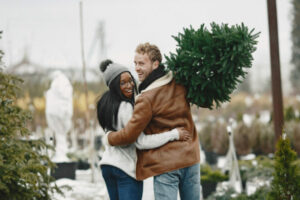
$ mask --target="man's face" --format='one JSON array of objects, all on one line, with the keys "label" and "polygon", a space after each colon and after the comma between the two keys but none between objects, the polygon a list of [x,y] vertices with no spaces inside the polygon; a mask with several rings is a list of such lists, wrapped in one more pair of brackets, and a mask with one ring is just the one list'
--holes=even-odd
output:
[{"label": "man's face", "polygon": [[149,58],[149,57],[146,53],[144,54],[136,53],[134,59],[135,69],[138,75],[138,78],[140,82],[143,82],[148,76],[151,72],[159,66],[159,62],[158,61],[152,62]]}]

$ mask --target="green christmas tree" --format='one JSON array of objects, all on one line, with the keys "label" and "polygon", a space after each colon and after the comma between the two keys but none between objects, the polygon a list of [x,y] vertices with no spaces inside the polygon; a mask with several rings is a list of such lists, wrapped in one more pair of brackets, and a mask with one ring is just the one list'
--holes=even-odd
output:
[{"label": "green christmas tree", "polygon": [[257,39],[260,33],[254,33],[254,29],[250,30],[244,24],[232,26],[225,24],[219,25],[213,22],[209,31],[203,23],[197,30],[192,27],[184,28],[183,33],[179,33],[178,36],[173,36],[177,44],[176,52],[166,56],[165,55],[167,68],[172,71],[177,82],[185,86],[188,90],[187,97],[191,103],[201,107],[207,107],[211,109],[214,105],[218,106],[222,103],[230,100],[230,95],[247,74],[247,69],[251,67],[253,58],[252,54],[256,49]]},{"label": "green christmas tree", "polygon": [[[14,76],[3,73],[3,61],[2,63],[3,52],[0,50],[0,200],[46,200],[51,199],[51,192],[57,192],[61,193],[60,189],[55,185],[50,184],[53,179],[48,173],[49,169],[54,167],[54,165],[47,156],[42,153],[48,146],[41,140],[30,140],[30,133],[26,126],[26,121],[30,119],[30,114],[15,105],[16,93],[19,89],[18,86],[22,80]],[[0,40],[2,33],[0,30]]]},{"label": "green christmas tree", "polygon": [[297,153],[291,149],[290,142],[284,133],[282,138],[281,137],[277,143],[276,147],[275,160],[275,167],[274,178],[271,184],[271,191],[268,196],[268,200],[293,200],[300,199],[300,168],[294,163],[297,159]]}]

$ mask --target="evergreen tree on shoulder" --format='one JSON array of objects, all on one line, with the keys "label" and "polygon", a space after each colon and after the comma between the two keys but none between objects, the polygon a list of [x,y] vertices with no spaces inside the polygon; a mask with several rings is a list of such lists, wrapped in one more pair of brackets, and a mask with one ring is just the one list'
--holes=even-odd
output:
[{"label": "evergreen tree on shoulder", "polygon": [[[22,81],[21,79],[3,72],[3,61],[2,63],[3,52],[0,50],[0,199],[11,200],[47,200],[51,199],[51,193],[56,192],[61,193],[61,190],[54,184],[49,185],[53,179],[47,172],[54,167],[54,165],[47,156],[41,152],[48,147],[43,140],[30,140],[30,133],[26,126],[26,121],[30,119],[30,114],[15,105],[16,93],[19,89],[18,86]],[[1,32],[0,30],[0,40],[1,38]]]},{"label": "evergreen tree on shoulder", "polygon": [[260,33],[254,33],[255,29],[250,29],[243,24],[230,26],[227,24],[221,24],[211,23],[211,29],[207,29],[203,23],[199,28],[195,29],[191,26],[182,30],[184,31],[173,37],[177,44],[175,53],[170,52],[169,56],[165,55],[167,68],[172,71],[176,81],[187,88],[187,97],[190,102],[198,106],[213,109],[214,106],[218,107],[225,102],[230,101],[230,96],[237,86],[246,77],[247,71],[252,65],[253,58],[252,54],[256,50],[257,40]]},{"label": "evergreen tree on shoulder", "polygon": [[274,178],[271,184],[271,191],[268,196],[268,200],[293,200],[300,199],[300,168],[294,163],[297,159],[297,153],[291,149],[290,141],[284,133],[277,143],[276,147],[275,160],[275,167]]}]

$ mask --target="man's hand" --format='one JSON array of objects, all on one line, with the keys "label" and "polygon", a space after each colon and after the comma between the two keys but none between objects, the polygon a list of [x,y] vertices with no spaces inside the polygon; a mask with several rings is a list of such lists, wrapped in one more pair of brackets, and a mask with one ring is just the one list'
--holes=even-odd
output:
[{"label": "man's hand", "polygon": [[177,129],[179,133],[179,141],[186,141],[190,139],[191,139],[191,135],[190,134],[187,130],[182,127],[181,127],[177,128]]}]

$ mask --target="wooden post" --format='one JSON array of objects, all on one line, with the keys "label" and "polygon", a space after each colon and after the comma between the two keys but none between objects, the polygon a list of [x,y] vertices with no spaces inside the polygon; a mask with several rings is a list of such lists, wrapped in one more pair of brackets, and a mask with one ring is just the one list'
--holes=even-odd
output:
[{"label": "wooden post", "polygon": [[283,109],[282,90],[281,85],[280,62],[279,51],[278,36],[277,15],[276,4],[276,0],[267,0],[268,13],[269,31],[270,45],[271,67],[272,88],[273,110],[273,117],[275,133],[276,138],[275,142],[279,139],[282,133],[283,123]]}]

